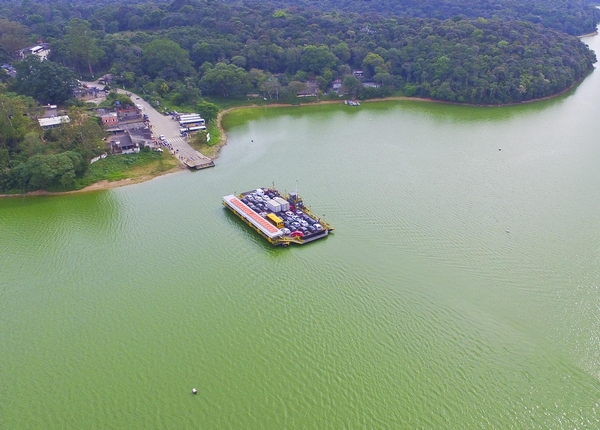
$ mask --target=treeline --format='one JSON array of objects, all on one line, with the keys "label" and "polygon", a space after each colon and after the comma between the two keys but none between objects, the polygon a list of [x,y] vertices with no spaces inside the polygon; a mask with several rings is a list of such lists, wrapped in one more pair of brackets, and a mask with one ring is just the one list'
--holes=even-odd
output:
[{"label": "treeline", "polygon": [[[347,0],[247,0],[243,2],[236,0],[221,0],[231,8],[248,10],[257,8],[262,10],[289,9],[319,10],[323,13],[355,13],[363,16],[376,14],[383,17],[402,17],[448,19],[456,17],[527,21],[574,35],[592,33],[600,19],[600,13],[594,5],[598,2],[583,0],[388,0],[369,1]],[[130,0],[125,3],[119,0],[106,0],[38,1],[4,0],[0,6],[0,15],[28,26],[43,37],[59,37],[62,28],[71,18],[81,18],[89,21],[94,29],[109,32],[165,29],[174,26],[196,25],[208,18],[218,18],[213,12],[220,9],[219,1],[209,0],[198,2],[190,0],[157,1],[152,4],[144,0]]]},{"label": "treeline", "polygon": [[[555,94],[568,88],[592,69],[596,55],[576,38],[529,22],[493,19],[465,19],[459,16],[445,20],[399,17],[385,18],[376,14],[330,13],[297,8],[273,10],[269,5],[232,3],[203,0],[175,0],[169,3],[119,4],[81,1],[37,3],[33,0],[5,9],[12,18],[18,13],[19,22],[0,20],[0,44],[11,42],[15,46],[15,37],[7,38],[8,30],[30,40],[42,38],[50,43],[52,61],[68,67],[82,77],[98,76],[100,71],[112,73],[117,85],[132,88],[153,100],[169,100],[176,104],[196,105],[202,95],[217,97],[242,97],[249,92],[266,98],[293,101],[308,81],[315,82],[321,94],[326,96],[336,78],[342,81],[342,91],[350,97],[378,97],[398,93],[463,103],[496,104],[521,102]],[[374,83],[366,88],[353,74],[352,69],[363,69],[365,79]],[[35,87],[22,82],[13,89]],[[84,18],[71,18],[65,25],[64,20],[76,13]],[[455,5],[457,0],[443,4]]]},{"label": "treeline", "polygon": [[30,97],[16,95],[0,87],[0,192],[22,192],[42,189],[47,190],[66,190],[74,188],[76,178],[81,177],[89,167],[89,160],[103,151],[104,144],[102,140],[104,133],[96,118],[89,117],[83,110],[74,108],[69,110],[70,123],[64,124],[59,128],[43,131],[35,118],[43,114],[43,109]]},{"label": "treeline", "polygon": [[[314,79],[322,92],[327,92],[335,78],[342,79],[342,88],[348,94],[360,97],[383,96],[399,91],[411,95],[465,103],[484,104],[514,103],[552,95],[569,87],[588,72],[596,60],[593,52],[577,39],[552,30],[543,30],[531,23],[478,20],[449,20],[445,21],[414,19],[378,20],[348,23],[325,16],[313,27],[296,24],[298,17],[286,14],[266,23],[269,28],[254,34],[241,25],[234,36],[226,29],[197,27],[175,28],[163,32],[133,36],[147,38],[138,55],[131,51],[136,48],[130,38],[107,38],[114,47],[110,52],[129,52],[126,56],[112,58],[113,71],[149,95],[165,97],[169,92],[181,102],[190,102],[201,93],[223,97],[239,97],[248,92],[258,92],[265,97],[291,99],[303,88],[303,82],[310,78]],[[351,72],[352,68],[363,70],[365,78],[376,83],[380,88],[364,88]]]},{"label": "treeline", "polygon": [[[527,21],[564,32],[575,36],[594,32],[597,24],[600,20],[600,14],[592,2],[585,0],[433,0],[389,0],[367,1],[345,0],[272,0],[272,4],[282,7],[296,7],[317,8],[322,11],[337,11],[361,13],[375,13],[385,16],[399,16],[425,18],[433,18],[443,20],[456,17]],[[261,0],[250,0],[250,3],[259,4]]]}]

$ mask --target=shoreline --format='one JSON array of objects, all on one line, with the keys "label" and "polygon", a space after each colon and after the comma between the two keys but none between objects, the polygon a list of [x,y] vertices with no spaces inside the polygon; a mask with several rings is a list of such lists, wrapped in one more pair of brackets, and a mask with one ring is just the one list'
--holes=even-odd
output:
[{"label": "shoreline", "polygon": [[[386,101],[412,101],[463,106],[489,108],[497,108],[524,105],[553,99],[565,94],[579,85],[592,73],[595,67],[587,74],[567,88],[560,92],[549,96],[516,103],[510,103],[498,105],[482,104],[474,104],[453,102],[420,97],[396,96],[360,100],[361,103],[379,102]],[[219,143],[215,145],[216,155],[211,159],[216,160],[219,156],[221,148],[227,144],[228,137],[226,132],[222,125],[222,119],[226,114],[236,110],[245,109],[263,108],[286,107],[302,107],[320,105],[343,103],[343,100],[324,100],[307,103],[292,104],[276,103],[264,105],[245,105],[228,108],[218,113],[216,125],[221,134],[221,139]],[[579,36],[582,37],[593,36],[599,34],[597,32],[587,35]]]},{"label": "shoreline", "polygon": [[[136,178],[131,178],[110,182],[107,180],[97,182],[79,190],[66,191],[62,192],[53,192],[40,190],[16,194],[0,194],[0,198],[63,195],[99,191],[131,185],[149,181],[159,177],[180,172],[186,170],[181,164],[170,170],[154,176],[150,175],[146,175]],[[293,104],[277,103],[262,105],[244,105],[232,107],[219,111],[216,121],[216,126],[221,135],[220,142],[214,146],[215,150],[215,156],[210,159],[214,160],[218,159],[221,149],[227,144],[228,140],[227,132],[222,125],[222,120],[225,115],[236,110],[245,109],[268,108],[283,108],[302,107],[333,104],[343,104],[343,100],[323,100],[314,102]],[[567,88],[559,93],[545,97],[521,102],[498,105],[470,104],[445,101],[419,97],[397,96],[361,100],[361,103],[367,103],[387,101],[412,101],[462,106],[481,107],[497,107],[518,106],[552,99],[561,96],[579,85],[593,70]],[[578,36],[583,37],[597,35],[598,31],[589,35]]]},{"label": "shoreline", "polygon": [[157,175],[145,175],[135,178],[130,178],[113,181],[103,180],[92,184],[78,190],[55,192],[41,190],[31,191],[26,193],[4,194],[0,194],[0,198],[23,197],[48,196],[78,194],[82,193],[100,191],[146,182],[161,177],[186,171],[187,169],[180,165],[168,171],[163,172]]}]

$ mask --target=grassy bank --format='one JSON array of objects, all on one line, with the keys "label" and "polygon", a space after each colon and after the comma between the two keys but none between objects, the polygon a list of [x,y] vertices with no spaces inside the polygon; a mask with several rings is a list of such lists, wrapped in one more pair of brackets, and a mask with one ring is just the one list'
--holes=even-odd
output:
[{"label": "grassy bank", "polygon": [[111,156],[93,163],[83,177],[76,180],[75,189],[81,189],[94,183],[106,180],[110,182],[126,179],[136,179],[148,177],[153,177],[173,170],[179,166],[178,160],[167,151],[161,152],[144,150],[137,154],[131,154],[115,156]]},{"label": "grassy bank", "polygon": [[206,144],[196,144],[193,135],[189,141],[190,146],[191,146],[202,154],[210,158],[215,158],[218,154],[219,150],[222,145],[222,137],[221,133],[219,129],[216,125],[210,125],[207,129],[210,136],[210,141]]}]

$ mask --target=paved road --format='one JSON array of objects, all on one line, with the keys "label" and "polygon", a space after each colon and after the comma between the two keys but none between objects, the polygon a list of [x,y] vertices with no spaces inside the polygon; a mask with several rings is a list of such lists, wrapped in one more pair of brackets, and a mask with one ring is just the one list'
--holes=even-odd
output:
[{"label": "paved road", "polygon": [[[173,154],[178,157],[181,163],[193,168],[201,168],[214,166],[212,160],[194,149],[187,142],[186,137],[180,136],[178,121],[171,119],[171,116],[166,116],[158,112],[147,102],[137,95],[125,90],[117,89],[118,93],[123,94],[131,94],[130,97],[135,104],[141,106],[143,113],[147,114],[151,125],[152,133],[159,142],[159,135],[164,135],[168,144],[170,144]],[[90,86],[98,86],[98,84],[93,82],[83,82]]]}]

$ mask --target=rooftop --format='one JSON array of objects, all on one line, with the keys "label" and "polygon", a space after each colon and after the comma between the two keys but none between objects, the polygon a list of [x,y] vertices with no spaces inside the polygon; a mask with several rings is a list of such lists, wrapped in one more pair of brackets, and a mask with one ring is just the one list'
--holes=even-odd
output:
[{"label": "rooftop", "polygon": [[70,122],[70,118],[66,115],[62,116],[60,116],[48,118],[39,118],[38,121],[41,127],[45,128],[59,125],[63,123],[68,123]]}]

